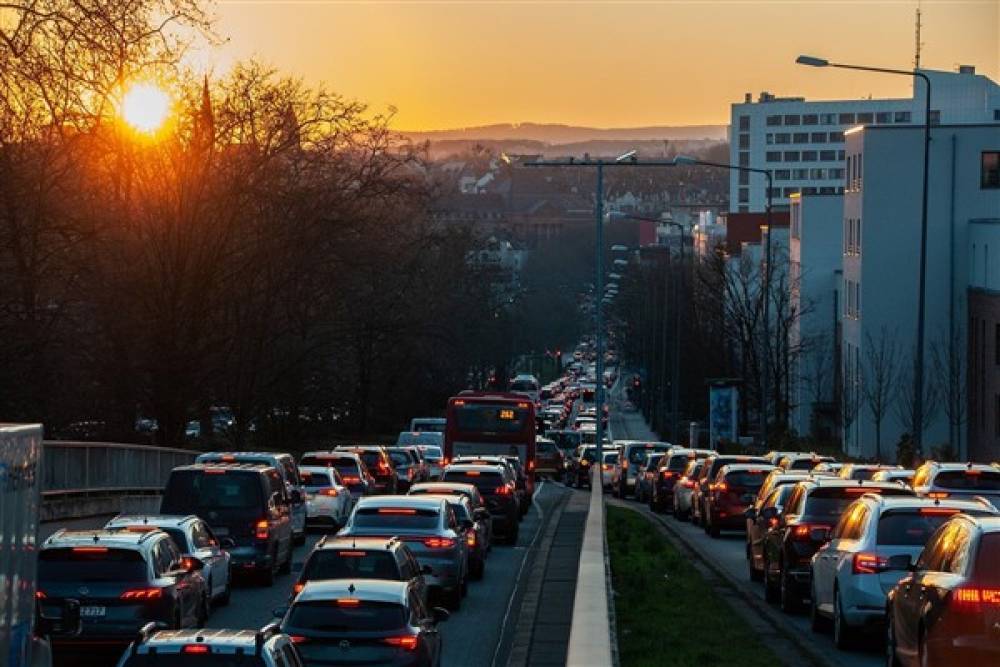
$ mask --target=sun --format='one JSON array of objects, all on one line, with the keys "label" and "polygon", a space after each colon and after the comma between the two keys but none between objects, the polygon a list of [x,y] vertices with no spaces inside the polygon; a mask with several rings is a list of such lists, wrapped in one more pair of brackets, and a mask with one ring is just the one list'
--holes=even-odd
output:
[{"label": "sun", "polygon": [[137,131],[149,134],[155,133],[164,123],[169,115],[171,102],[167,93],[156,85],[148,83],[138,83],[131,86],[122,99],[120,113],[123,120]]}]

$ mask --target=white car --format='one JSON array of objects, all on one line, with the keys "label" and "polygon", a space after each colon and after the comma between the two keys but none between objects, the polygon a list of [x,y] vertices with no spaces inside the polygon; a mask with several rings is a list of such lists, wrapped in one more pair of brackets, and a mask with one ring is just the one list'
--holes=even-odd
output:
[{"label": "white car", "polygon": [[611,451],[603,451],[603,458],[601,470],[602,483],[605,489],[610,488],[612,484],[614,477],[615,466],[618,460],[619,454],[616,449]]},{"label": "white car", "polygon": [[353,506],[351,491],[344,483],[336,467],[330,466],[304,466],[299,468],[305,490],[306,508],[306,521],[308,525],[324,525],[337,530],[345,524]]},{"label": "white car", "polygon": [[226,549],[235,546],[230,538],[217,538],[205,521],[194,515],[119,515],[110,520],[105,526],[105,530],[122,530],[134,532],[161,530],[169,535],[180,552],[185,556],[194,556],[204,563],[202,574],[206,581],[211,601],[215,604],[226,605],[230,601],[231,583],[230,555]]},{"label": "white car", "polygon": [[915,497],[866,494],[850,505],[842,514],[827,543],[816,552],[812,559],[811,621],[814,630],[821,630],[832,618],[835,644],[840,648],[848,648],[861,627],[876,627],[884,621],[887,595],[907,573],[907,564],[916,560],[926,542],[938,527],[953,515],[960,513],[981,516],[997,514],[997,510],[984,500],[937,500]]}]

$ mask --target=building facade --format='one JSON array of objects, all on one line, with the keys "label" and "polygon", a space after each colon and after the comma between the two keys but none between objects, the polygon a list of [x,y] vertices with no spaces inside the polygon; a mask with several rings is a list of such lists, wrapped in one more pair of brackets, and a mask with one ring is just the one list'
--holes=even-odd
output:
[{"label": "building facade", "polygon": [[969,258],[968,301],[968,403],[969,417],[967,422],[968,458],[983,461],[1000,461],[1000,218],[971,221],[967,249]]}]

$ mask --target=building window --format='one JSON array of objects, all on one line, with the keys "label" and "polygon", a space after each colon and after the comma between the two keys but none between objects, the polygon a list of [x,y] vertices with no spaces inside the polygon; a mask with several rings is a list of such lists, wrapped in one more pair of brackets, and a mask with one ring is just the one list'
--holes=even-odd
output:
[{"label": "building window", "polygon": [[800,125],[800,115],[784,115],[784,126],[796,126]]},{"label": "building window", "polygon": [[738,212],[741,213],[748,213],[750,208],[746,205],[740,205],[738,208]]},{"label": "building window", "polygon": [[812,132],[811,135],[811,141],[814,143],[827,143],[827,133],[823,132]]},{"label": "building window", "polygon": [[932,125],[939,125],[940,123],[941,114],[940,110],[931,110],[929,114],[929,123]]},{"label": "building window", "polygon": [[1000,151],[983,151],[981,158],[981,189],[991,189],[1000,188]]},{"label": "building window", "polygon": [[845,154],[846,156],[845,150],[839,150],[838,153],[838,160],[842,162],[845,158]]},{"label": "building window", "polygon": [[817,187],[803,187],[801,191],[801,195],[813,195],[817,194]]},{"label": "building window", "polygon": [[824,195],[831,195],[836,194],[836,188],[829,186],[824,186],[819,188],[819,194]]},{"label": "building window", "polygon": [[1000,109],[995,109],[994,112],[994,120],[996,121],[1000,121]]},{"label": "building window", "polygon": [[805,143],[809,141],[809,133],[803,132],[798,132],[793,134],[793,143]]},{"label": "building window", "polygon": [[873,113],[869,112],[862,113],[857,113],[857,124],[871,124],[873,121]]},{"label": "building window", "polygon": [[739,185],[744,186],[749,185],[749,179],[750,173],[746,171],[739,171],[738,181]]},{"label": "building window", "polygon": [[781,162],[781,152],[777,151],[767,151],[765,158],[766,162]]},{"label": "building window", "polygon": [[894,123],[910,123],[912,118],[911,112],[907,111],[898,111],[894,113]]},{"label": "building window", "polygon": [[775,136],[775,144],[790,144],[791,135],[788,133],[776,133]]},{"label": "building window", "polygon": [[826,170],[821,168],[814,169],[810,169],[810,179],[815,180],[824,180],[826,177]]},{"label": "building window", "polygon": [[747,150],[750,148],[750,134],[740,134],[738,140],[738,145],[740,149]]},{"label": "building window", "polygon": [[771,146],[774,142],[774,134],[772,133],[767,133],[766,136],[766,144]]},{"label": "building window", "polygon": [[799,192],[799,188],[795,187],[785,187],[784,190],[784,196],[789,197]]},{"label": "building window", "polygon": [[808,150],[801,153],[802,159],[803,162],[816,161],[817,159],[817,151],[813,150]]},{"label": "building window", "polygon": [[881,124],[888,124],[892,122],[892,112],[877,112],[876,115],[876,123]]},{"label": "building window", "polygon": [[820,152],[820,161],[836,161],[837,157],[836,150],[824,150]]},{"label": "building window", "polygon": [[739,118],[739,131],[750,131],[750,116],[746,115],[741,115]]},{"label": "building window", "polygon": [[739,154],[739,166],[749,166],[749,152],[741,151]]},{"label": "building window", "polygon": [[800,161],[800,155],[799,151],[785,151],[783,158],[785,162],[796,162]]},{"label": "building window", "polygon": [[790,180],[790,170],[776,170],[774,173],[774,180],[783,181]]},{"label": "building window", "polygon": [[832,180],[842,180],[844,177],[844,168],[832,168],[828,170],[829,178]]},{"label": "building window", "polygon": [[842,125],[853,125],[855,122],[855,113],[840,113],[838,117],[838,123]]},{"label": "building window", "polygon": [[776,187],[774,188],[766,189],[766,195],[775,198],[781,198],[781,188]]},{"label": "building window", "polygon": [[844,143],[844,131],[834,131],[829,134],[829,139],[830,143]]},{"label": "building window", "polygon": [[740,188],[738,192],[738,203],[748,203],[749,199],[749,192],[748,188]]},{"label": "building window", "polygon": [[816,114],[807,114],[802,116],[802,125],[817,125],[819,120],[818,115]]},{"label": "building window", "polygon": [[828,113],[826,114],[820,114],[820,120],[821,124],[826,125],[836,125],[836,114]]},{"label": "building window", "polygon": [[854,235],[855,239],[855,254],[860,256],[862,251],[862,223],[861,219],[856,219],[854,222],[856,230]]},{"label": "building window", "polygon": [[800,180],[808,179],[808,169],[796,169],[792,170],[792,175],[793,179]]},{"label": "building window", "polygon": [[781,119],[782,119],[780,115],[771,115],[766,117],[766,126],[781,126]]}]

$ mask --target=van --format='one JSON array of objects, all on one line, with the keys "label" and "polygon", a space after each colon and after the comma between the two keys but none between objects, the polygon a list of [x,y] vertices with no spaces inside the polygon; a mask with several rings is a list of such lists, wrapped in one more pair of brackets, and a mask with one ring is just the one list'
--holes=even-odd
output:
[{"label": "van", "polygon": [[228,537],[232,542],[229,551],[233,568],[254,576],[265,585],[272,586],[276,573],[290,573],[293,555],[292,506],[287,488],[279,471],[272,466],[240,463],[197,463],[173,468],[168,478],[160,508],[161,514],[183,515],[194,514],[206,521],[215,535],[222,540]]},{"label": "van", "polygon": [[199,455],[194,461],[198,463],[243,463],[265,465],[275,468],[281,476],[285,484],[288,497],[291,499],[292,523],[293,528],[294,544],[299,545],[304,544],[306,535],[306,505],[304,501],[305,491],[298,466],[291,454],[275,452],[208,452]]}]

